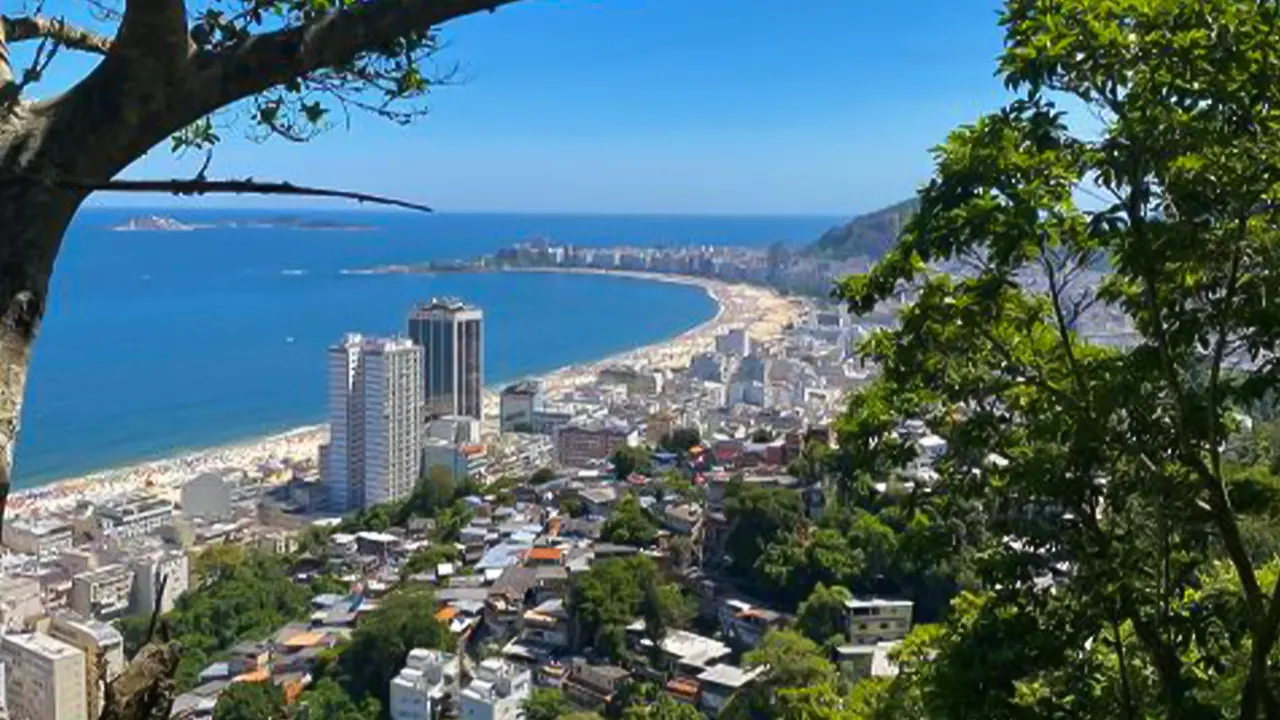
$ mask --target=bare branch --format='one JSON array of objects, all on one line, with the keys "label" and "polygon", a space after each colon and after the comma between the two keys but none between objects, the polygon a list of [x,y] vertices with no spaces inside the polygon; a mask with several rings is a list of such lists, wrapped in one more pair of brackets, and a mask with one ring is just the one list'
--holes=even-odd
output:
[{"label": "bare branch", "polygon": [[51,39],[66,48],[83,52],[105,55],[110,51],[113,42],[108,38],[70,24],[61,18],[49,18],[35,15],[18,17],[0,17],[0,23],[9,42],[13,43],[36,39]]},{"label": "bare branch", "polygon": [[167,193],[180,196],[197,196],[213,194],[245,194],[336,198],[352,200],[357,202],[404,208],[424,212],[432,212],[431,208],[424,205],[373,194],[296,185],[285,182],[260,182],[250,179],[221,181],[198,179],[143,180],[110,180],[98,182],[87,182],[54,179],[50,181],[40,178],[22,178],[22,182],[48,182],[55,186],[90,192],[98,191],[115,192],[150,192]]}]

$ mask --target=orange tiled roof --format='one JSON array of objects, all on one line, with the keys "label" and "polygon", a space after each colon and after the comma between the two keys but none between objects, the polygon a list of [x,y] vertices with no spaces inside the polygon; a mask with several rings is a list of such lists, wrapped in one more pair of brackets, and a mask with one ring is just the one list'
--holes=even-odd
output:
[{"label": "orange tiled roof", "polygon": [[322,642],[325,636],[323,634],[314,632],[304,632],[291,636],[282,643],[286,648],[302,648],[311,647]]},{"label": "orange tiled roof", "polygon": [[235,683],[244,682],[267,682],[270,678],[270,672],[265,668],[259,668],[259,669],[242,674],[233,678],[231,682]]},{"label": "orange tiled roof", "polygon": [[527,553],[527,558],[531,560],[546,561],[559,561],[562,557],[562,550],[558,548],[548,547],[534,547]]},{"label": "orange tiled roof", "polygon": [[674,678],[666,684],[667,692],[677,696],[691,699],[697,696],[699,689],[699,685],[695,680],[687,678]]}]

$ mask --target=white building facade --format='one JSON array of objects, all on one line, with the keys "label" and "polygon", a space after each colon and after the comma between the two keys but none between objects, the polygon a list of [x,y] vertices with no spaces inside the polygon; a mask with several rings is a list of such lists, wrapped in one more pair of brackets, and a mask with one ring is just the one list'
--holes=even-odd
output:
[{"label": "white building facade", "polygon": [[529,670],[505,660],[491,658],[480,663],[475,669],[471,683],[460,693],[459,716],[461,720],[521,720],[523,714],[521,705],[531,694],[531,675]]},{"label": "white building facade", "polygon": [[70,607],[78,613],[87,618],[113,620],[124,616],[129,610],[134,581],[134,571],[124,564],[114,563],[73,575],[70,599]]},{"label": "white building facade", "polygon": [[231,518],[232,490],[229,483],[220,473],[208,472],[201,475],[183,485],[180,491],[180,501],[183,511],[189,516],[206,519],[219,520]]},{"label": "white building facade", "polygon": [[150,614],[156,609],[157,595],[162,579],[164,583],[163,591],[158,598],[160,613],[167,613],[173,609],[178,597],[188,590],[190,583],[190,561],[186,553],[178,550],[172,550],[152,553],[135,558],[130,562],[134,572],[134,580],[131,596],[131,609],[134,614]]},{"label": "white building facade", "polygon": [[[122,635],[114,626],[103,622],[86,619],[73,613],[60,613],[53,616],[49,629],[49,635],[80,650],[84,656],[84,671],[86,694],[86,707],[89,717],[97,718],[101,711],[105,687],[103,682],[111,682],[122,673],[125,665]],[[105,673],[105,677],[100,676],[99,672]]]},{"label": "white building facade", "polygon": [[321,481],[325,488],[329,511],[344,512],[402,498],[411,493],[419,474],[423,413],[422,394],[423,350],[405,338],[369,338],[351,333],[329,351],[330,441],[321,451]]},{"label": "white building facade", "polygon": [[414,649],[408,655],[405,666],[391,682],[389,689],[389,713],[392,720],[431,720],[439,716],[442,702],[446,695],[456,692],[458,673],[458,661],[455,655],[440,650]]},{"label": "white building facade", "polygon": [[0,641],[0,661],[5,665],[5,684],[8,707],[11,717],[27,720],[87,720],[85,673],[85,656],[80,650],[66,643],[41,633],[4,636]]}]

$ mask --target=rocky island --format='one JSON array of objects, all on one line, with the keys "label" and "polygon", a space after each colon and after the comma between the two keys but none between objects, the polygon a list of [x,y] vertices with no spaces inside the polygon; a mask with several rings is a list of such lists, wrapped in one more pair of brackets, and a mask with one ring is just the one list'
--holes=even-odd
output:
[{"label": "rocky island", "polygon": [[125,222],[111,227],[115,231],[186,231],[213,228],[251,229],[335,230],[340,231],[363,231],[374,230],[378,226],[334,219],[320,218],[304,218],[286,215],[261,218],[231,218],[199,224],[184,223],[170,216],[160,215],[150,215],[131,218]]},{"label": "rocky island", "polygon": [[333,219],[307,218],[285,215],[265,218],[236,219],[219,222],[218,225],[226,227],[261,229],[335,230],[340,231],[366,231],[376,229],[374,225],[351,222]]},{"label": "rocky island", "polygon": [[110,227],[115,231],[191,231],[197,229],[197,226],[183,223],[170,216],[152,215],[131,218],[124,223]]}]

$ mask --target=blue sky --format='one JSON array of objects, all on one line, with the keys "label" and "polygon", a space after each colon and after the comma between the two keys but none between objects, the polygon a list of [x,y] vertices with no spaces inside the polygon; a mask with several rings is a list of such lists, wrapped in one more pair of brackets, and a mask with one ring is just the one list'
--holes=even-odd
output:
[{"label": "blue sky", "polygon": [[[1002,44],[993,0],[602,0],[530,0],[446,26],[447,59],[463,64],[470,82],[437,91],[431,117],[407,129],[368,117],[357,117],[350,130],[339,127],[306,147],[278,141],[259,144],[235,137],[218,148],[210,174],[339,186],[419,200],[445,211],[491,211],[849,215],[894,202],[910,194],[931,172],[928,151],[952,128],[998,106],[1005,97],[993,66]],[[201,159],[175,159],[163,145],[128,171],[131,176],[191,175]],[[156,200],[130,196],[132,204]]]}]

